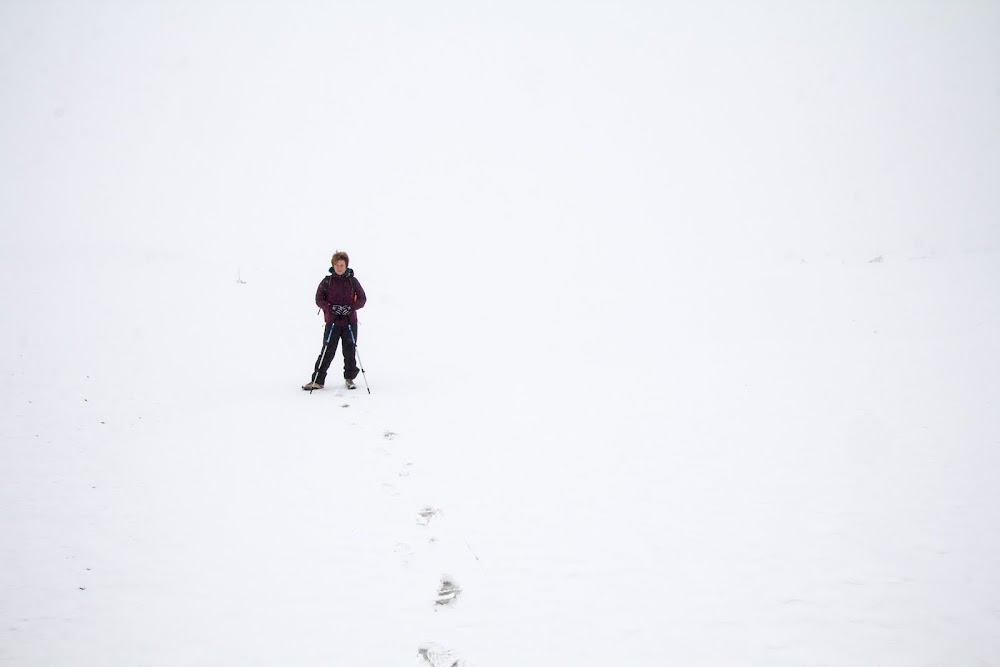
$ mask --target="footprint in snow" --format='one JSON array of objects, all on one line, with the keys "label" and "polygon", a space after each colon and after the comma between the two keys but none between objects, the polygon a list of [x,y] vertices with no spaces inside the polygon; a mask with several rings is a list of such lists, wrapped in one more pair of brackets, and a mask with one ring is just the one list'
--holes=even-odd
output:
[{"label": "footprint in snow", "polygon": [[441,578],[435,601],[435,606],[443,606],[452,605],[463,591],[451,575],[444,574]]},{"label": "footprint in snow", "polygon": [[423,526],[427,526],[430,522],[432,518],[441,514],[441,510],[430,506],[426,506],[418,511],[418,515],[417,524]]},{"label": "footprint in snow", "polygon": [[452,651],[444,647],[433,643],[429,643],[418,648],[418,655],[431,667],[472,667],[472,665],[465,660],[459,657]]},{"label": "footprint in snow", "polygon": [[410,544],[403,542],[397,542],[394,548],[394,553],[401,557],[403,566],[408,566],[416,552]]},{"label": "footprint in snow", "polygon": [[383,438],[387,440],[393,440],[397,438],[398,434],[392,431],[387,430],[383,434]]},{"label": "footprint in snow", "polygon": [[390,496],[394,497],[399,496],[399,492],[397,488],[393,485],[388,483],[383,483],[380,488],[385,493]]}]

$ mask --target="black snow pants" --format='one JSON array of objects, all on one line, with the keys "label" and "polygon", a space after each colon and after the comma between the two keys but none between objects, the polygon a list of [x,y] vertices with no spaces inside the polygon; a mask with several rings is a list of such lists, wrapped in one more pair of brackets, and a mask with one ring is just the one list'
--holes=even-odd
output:
[{"label": "black snow pants", "polygon": [[[326,325],[323,338],[324,346],[315,364],[312,380],[321,385],[325,385],[326,377],[337,349],[338,341],[342,344],[342,349],[344,360],[344,378],[353,380],[359,375],[359,369],[356,362],[356,352],[355,342],[357,338],[357,324],[350,325],[350,331],[347,324],[331,324]],[[351,339],[353,331],[354,340]]]}]

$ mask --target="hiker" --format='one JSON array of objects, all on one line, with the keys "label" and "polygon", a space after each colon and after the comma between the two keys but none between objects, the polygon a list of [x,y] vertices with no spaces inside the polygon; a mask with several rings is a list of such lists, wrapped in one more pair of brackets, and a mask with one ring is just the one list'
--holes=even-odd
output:
[{"label": "hiker", "polygon": [[356,311],[366,304],[366,295],[361,285],[354,276],[354,270],[349,268],[349,257],[346,252],[336,251],[331,260],[330,275],[323,278],[318,287],[315,298],[316,305],[324,312],[325,324],[322,350],[316,361],[312,378],[302,389],[307,390],[323,389],[330,366],[340,341],[344,360],[344,379],[347,389],[356,389],[354,381],[359,373],[359,368],[356,362],[356,344],[358,332]]}]

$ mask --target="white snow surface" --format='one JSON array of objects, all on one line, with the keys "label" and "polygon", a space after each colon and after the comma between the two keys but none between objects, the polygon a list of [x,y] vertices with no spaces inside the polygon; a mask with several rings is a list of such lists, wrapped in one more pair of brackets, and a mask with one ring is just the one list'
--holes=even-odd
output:
[{"label": "white snow surface", "polygon": [[[347,666],[977,666],[1000,665],[1000,160],[1000,7],[995,3],[590,2],[138,3],[36,1],[0,4],[0,631],[0,664],[32,666],[328,665]],[[370,301],[360,314],[358,390],[339,386],[339,353],[324,391],[302,392],[322,340],[313,295],[335,249],[345,249]]]}]

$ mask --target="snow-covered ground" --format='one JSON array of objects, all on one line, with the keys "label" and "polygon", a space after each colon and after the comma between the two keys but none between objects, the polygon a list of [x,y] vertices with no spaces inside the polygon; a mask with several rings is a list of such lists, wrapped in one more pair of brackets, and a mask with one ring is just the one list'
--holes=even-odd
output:
[{"label": "snow-covered ground", "polygon": [[[1000,345],[1000,10],[995,3],[884,4],[708,3],[698,9],[665,3],[476,4],[171,3],[149,8],[97,2],[0,5],[0,263],[0,664],[47,665],[460,665],[911,666],[1000,665]],[[360,388],[304,393],[323,329],[311,298],[334,249],[346,249],[370,299],[359,324]]]}]

